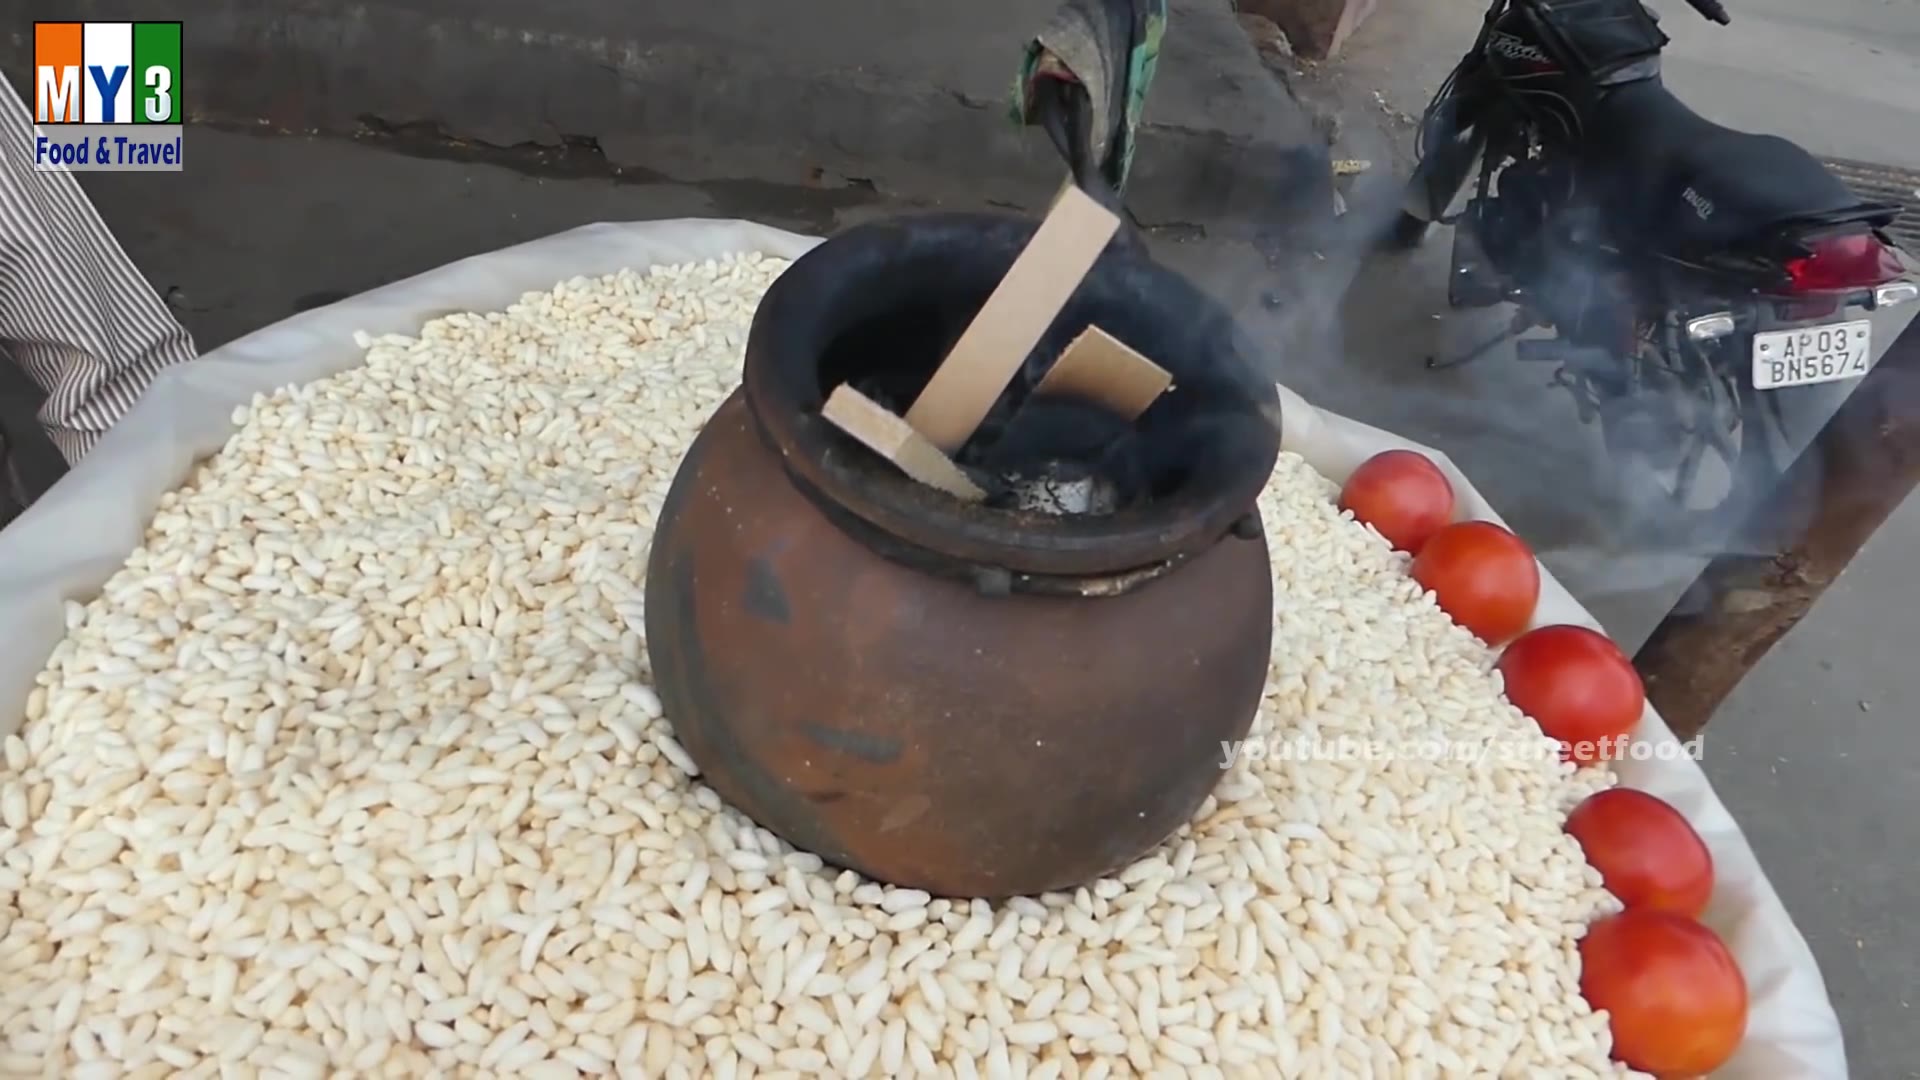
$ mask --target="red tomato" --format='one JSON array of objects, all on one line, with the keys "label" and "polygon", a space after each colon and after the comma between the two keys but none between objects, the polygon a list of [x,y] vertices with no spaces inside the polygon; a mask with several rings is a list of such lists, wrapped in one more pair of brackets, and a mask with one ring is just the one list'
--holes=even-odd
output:
[{"label": "red tomato", "polygon": [[1509,701],[1535,720],[1545,734],[1561,741],[1569,758],[1586,764],[1621,757],[1626,737],[1640,721],[1645,703],[1644,685],[1629,660],[1608,637],[1584,627],[1558,624],[1530,631],[1511,643],[1497,662]]},{"label": "red tomato", "polygon": [[1455,621],[1490,644],[1500,644],[1522,631],[1531,619],[1538,599],[1541,577],[1532,553],[1523,541],[1501,526],[1485,521],[1467,521],[1446,526],[1430,538],[1413,561],[1410,574],[1424,588],[1433,592],[1440,607]]},{"label": "red tomato", "polygon": [[1664,1078],[1701,1077],[1720,1067],[1733,1055],[1745,1033],[1748,1011],[1748,992],[1744,977],[1730,952],[1712,931],[1684,915],[1646,909],[1630,909],[1592,924],[1580,943],[1582,992],[1592,1007],[1609,1013],[1614,1057],[1633,1068]]},{"label": "red tomato", "polygon": [[1615,788],[1595,793],[1574,809],[1565,828],[1580,844],[1589,863],[1600,872],[1606,888],[1629,908],[1651,908],[1696,918],[1705,908],[1713,890],[1714,874],[1712,856],[1702,839],[1679,811],[1655,796],[1630,788]]},{"label": "red tomato", "polygon": [[1371,526],[1397,550],[1417,554],[1428,539],[1451,521],[1456,497],[1444,473],[1429,459],[1415,451],[1395,449],[1376,454],[1361,465],[1348,480],[1340,495],[1339,508],[1352,512],[1359,522]]}]

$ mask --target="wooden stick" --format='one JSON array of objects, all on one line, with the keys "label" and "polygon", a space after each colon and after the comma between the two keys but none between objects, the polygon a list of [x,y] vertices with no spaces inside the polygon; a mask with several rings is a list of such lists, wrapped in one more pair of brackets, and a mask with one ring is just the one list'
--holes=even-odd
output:
[{"label": "wooden stick", "polygon": [[944,453],[952,454],[971,437],[1026,358],[1056,318],[1120,226],[1118,217],[1070,184],[1058,196],[1044,221],[905,415],[906,422]]},{"label": "wooden stick", "polygon": [[822,409],[822,415],[842,430],[886,458],[910,478],[966,501],[977,502],[985,499],[985,493],[947,456],[904,421],[851,386],[843,384],[835,389]]},{"label": "wooden stick", "polygon": [[1061,395],[1076,396],[1100,405],[1124,420],[1137,419],[1172,383],[1171,375],[1154,362],[1096,326],[1090,326],[1068,346],[1033,391],[1036,396]]},{"label": "wooden stick", "polygon": [[1816,513],[1799,535],[1770,555],[1725,555],[1710,561],[1686,595],[1706,597],[1703,609],[1668,613],[1634,657],[1650,699],[1679,738],[1694,737],[1746,674],[1802,619],[1876,531],[1920,484],[1920,320],[1915,320],[1891,346],[1782,477],[1774,491],[1749,516],[1747,526],[1760,527],[1797,517],[1807,497],[1815,498]]}]

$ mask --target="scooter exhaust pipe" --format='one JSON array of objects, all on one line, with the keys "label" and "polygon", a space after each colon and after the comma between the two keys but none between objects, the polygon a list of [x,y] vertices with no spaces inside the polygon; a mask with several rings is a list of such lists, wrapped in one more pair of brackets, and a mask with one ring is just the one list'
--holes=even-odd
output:
[{"label": "scooter exhaust pipe", "polygon": [[1557,363],[1576,370],[1605,370],[1616,362],[1615,354],[1602,347],[1573,345],[1557,340],[1529,340],[1518,341],[1515,347],[1517,360],[1539,363]]}]

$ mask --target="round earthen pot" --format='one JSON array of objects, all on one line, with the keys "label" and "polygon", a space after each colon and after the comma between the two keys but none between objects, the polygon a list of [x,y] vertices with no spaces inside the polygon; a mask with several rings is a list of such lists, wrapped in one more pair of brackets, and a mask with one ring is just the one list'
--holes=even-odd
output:
[{"label": "round earthen pot", "polygon": [[[1034,354],[1042,365],[1091,322],[1143,352],[1173,373],[1175,386],[1141,417],[1140,430],[1191,466],[1160,474],[1156,497],[1110,514],[1057,517],[969,506],[910,480],[819,416],[825,398],[839,383],[881,371],[915,393],[1033,234],[1032,222],[982,215],[932,215],[859,226],[803,255],[768,291],[752,324],[742,387],[718,409],[686,454],[656,526],[646,584],[646,631],[654,679],[675,734],[719,795],[791,844],[881,881],[947,896],[999,897],[1075,887],[1129,863],[1188,821],[1221,778],[1222,743],[1244,738],[1260,700],[1269,664],[1272,593],[1267,549],[1254,506],[1278,454],[1277,400],[1228,315],[1185,280],[1132,250],[1110,246]],[[1215,425],[1195,449],[1192,418],[1204,411]]]}]

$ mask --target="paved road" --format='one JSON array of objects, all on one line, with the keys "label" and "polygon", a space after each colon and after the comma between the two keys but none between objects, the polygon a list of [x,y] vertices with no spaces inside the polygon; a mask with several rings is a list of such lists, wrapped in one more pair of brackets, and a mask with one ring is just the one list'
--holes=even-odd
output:
[{"label": "paved road", "polygon": [[[1725,28],[1704,20],[1681,0],[1650,0],[1672,41],[1664,65],[1668,84],[1701,114],[1732,127],[1783,134],[1822,154],[1915,168],[1920,162],[1920,7],[1912,0],[1724,0],[1734,20]],[[1390,106],[1415,115],[1478,31],[1485,0],[1381,0],[1379,9],[1336,65],[1353,76],[1355,84],[1380,91]]]},{"label": "paved road", "polygon": [[1920,89],[1920,6],[1910,0],[1726,0],[1734,22],[1723,28],[1696,17],[1682,2],[1666,2],[1663,24],[1674,41],[1667,70],[1669,85],[1703,113],[1730,126],[1781,133],[1827,155],[1920,169],[1920,111],[1916,111],[1916,91]]}]

